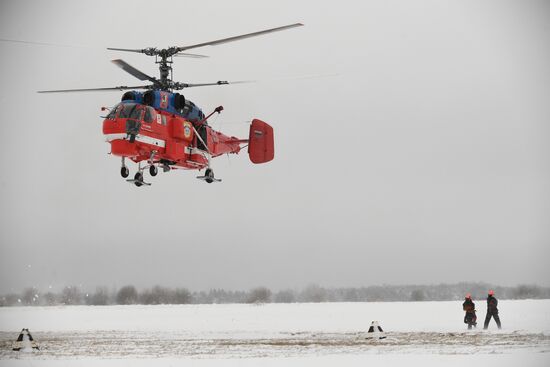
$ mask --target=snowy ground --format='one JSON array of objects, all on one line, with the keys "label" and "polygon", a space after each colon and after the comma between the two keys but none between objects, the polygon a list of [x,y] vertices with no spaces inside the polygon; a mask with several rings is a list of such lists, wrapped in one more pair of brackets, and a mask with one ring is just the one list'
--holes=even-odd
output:
[{"label": "snowy ground", "polygon": [[[489,331],[467,331],[462,319],[461,302],[373,303],[274,304],[258,305],[110,306],[31,307],[0,308],[0,366],[111,366],[180,365],[184,362],[195,366],[319,365],[380,363],[400,365],[459,365],[480,366],[495,365],[550,366],[550,300],[504,301],[499,302],[503,330],[497,330],[493,320]],[[41,351],[23,354],[10,349],[21,328],[28,328],[40,345]],[[387,338],[382,340],[369,339],[366,332],[372,320],[378,320],[387,333]],[[483,303],[478,301],[478,320],[481,324],[485,315]]]}]

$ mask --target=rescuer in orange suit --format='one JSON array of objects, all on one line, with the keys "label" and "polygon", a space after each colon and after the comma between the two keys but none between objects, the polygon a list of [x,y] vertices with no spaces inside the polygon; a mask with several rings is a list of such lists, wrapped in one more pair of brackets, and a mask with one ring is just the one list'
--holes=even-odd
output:
[{"label": "rescuer in orange suit", "polygon": [[465,300],[463,304],[463,309],[465,312],[464,323],[468,324],[468,329],[472,329],[472,327],[476,327],[477,323],[477,318],[475,310],[475,303],[472,301],[470,292],[465,296]]}]

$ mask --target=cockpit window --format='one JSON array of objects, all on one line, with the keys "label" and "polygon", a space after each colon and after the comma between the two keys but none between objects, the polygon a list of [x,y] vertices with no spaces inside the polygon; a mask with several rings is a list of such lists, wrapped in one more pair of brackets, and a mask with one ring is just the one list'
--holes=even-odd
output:
[{"label": "cockpit window", "polygon": [[143,116],[144,106],[139,104],[131,103],[124,103],[122,108],[119,112],[118,117],[121,118],[129,118],[137,120],[142,120]]},{"label": "cockpit window", "polygon": [[156,116],[156,111],[151,107],[150,106],[146,106],[145,108],[144,121],[147,123],[151,123],[155,120]]},{"label": "cockpit window", "polygon": [[107,118],[111,119],[120,118],[129,118],[150,123],[156,120],[157,113],[154,108],[140,104],[134,103],[120,103],[114,107],[108,115]]},{"label": "cockpit window", "polygon": [[116,118],[116,114],[117,108],[115,107],[113,108],[112,108],[106,118],[112,120],[114,120]]}]

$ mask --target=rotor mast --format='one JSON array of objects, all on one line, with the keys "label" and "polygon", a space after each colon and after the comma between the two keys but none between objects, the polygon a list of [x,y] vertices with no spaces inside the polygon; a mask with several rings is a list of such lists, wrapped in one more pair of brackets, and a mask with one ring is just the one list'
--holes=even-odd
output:
[{"label": "rotor mast", "polygon": [[157,79],[155,87],[161,90],[170,91],[174,86],[172,74],[172,68],[171,64],[173,63],[172,56],[178,53],[178,49],[176,47],[172,47],[165,49],[159,49],[151,47],[151,48],[142,49],[142,53],[149,56],[156,56],[155,63],[159,65],[159,71],[160,79]]},{"label": "rotor mast", "polygon": [[[162,90],[169,91],[169,83],[173,82],[172,69],[171,63],[173,63],[171,54],[162,52],[158,55],[160,58],[160,62],[157,57],[155,63],[159,64],[160,80],[159,82]],[[166,50],[161,50],[164,51]]]},{"label": "rotor mast", "polygon": [[151,47],[137,51],[149,56],[155,56],[155,63],[159,65],[159,72],[160,78],[156,79],[155,77],[154,88],[165,91],[169,91],[175,87],[172,77],[172,68],[171,64],[173,63],[172,56],[178,53],[178,49],[176,47],[172,47],[165,49],[159,49]]},{"label": "rotor mast", "polygon": [[113,62],[126,71],[141,80],[150,80],[153,84],[148,89],[162,90],[170,92],[173,90],[179,90],[190,87],[199,86],[228,84],[228,82],[223,82],[196,84],[192,84],[177,82],[173,81],[172,71],[173,55],[197,58],[205,58],[209,56],[186,53],[182,53],[180,47],[172,47],[161,49],[153,47],[143,49],[133,49],[107,48],[110,50],[124,51],[142,53],[148,56],[155,56],[155,63],[159,65],[159,72],[160,78],[151,77],[131,66],[122,60],[113,60]]}]

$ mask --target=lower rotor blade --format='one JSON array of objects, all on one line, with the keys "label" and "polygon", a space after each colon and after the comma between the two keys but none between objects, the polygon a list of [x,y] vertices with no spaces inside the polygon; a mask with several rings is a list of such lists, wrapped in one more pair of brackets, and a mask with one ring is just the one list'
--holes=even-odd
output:
[{"label": "lower rotor blade", "polygon": [[120,59],[115,59],[117,60],[112,60],[113,63],[121,68],[125,71],[137,78],[141,80],[148,80],[154,83],[156,82],[156,79],[144,73],[130,65],[124,61]]},{"label": "lower rotor blade", "polygon": [[221,85],[241,84],[244,83],[253,83],[256,81],[250,80],[248,81],[230,81],[232,82],[224,81],[220,81],[212,83],[196,83],[192,84],[188,83],[175,83],[174,88],[175,89],[180,89],[194,87],[210,86]]},{"label": "lower rotor blade", "polygon": [[51,90],[37,91],[37,93],[57,93],[78,92],[101,91],[119,91],[137,89],[148,89],[153,87],[150,85],[146,85],[144,86],[121,86],[115,87],[97,88],[75,89],[55,90]]},{"label": "lower rotor blade", "polygon": [[216,81],[218,82],[210,83],[201,83],[189,84],[185,83],[185,88],[194,87],[208,86],[221,85],[226,85],[230,83],[226,81]]}]

